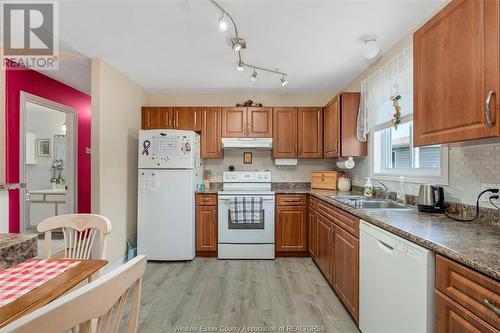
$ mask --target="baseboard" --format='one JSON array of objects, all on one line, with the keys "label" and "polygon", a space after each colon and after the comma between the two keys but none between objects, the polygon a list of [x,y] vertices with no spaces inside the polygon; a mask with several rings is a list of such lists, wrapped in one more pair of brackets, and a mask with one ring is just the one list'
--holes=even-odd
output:
[{"label": "baseboard", "polygon": [[310,257],[310,253],[307,251],[276,251],[276,257]]},{"label": "baseboard", "polygon": [[196,256],[199,257],[217,257],[217,251],[196,251]]}]

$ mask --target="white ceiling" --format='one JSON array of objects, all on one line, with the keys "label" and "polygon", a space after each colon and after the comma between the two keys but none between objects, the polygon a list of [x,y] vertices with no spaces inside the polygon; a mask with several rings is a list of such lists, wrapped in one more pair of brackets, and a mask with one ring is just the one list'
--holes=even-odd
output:
[{"label": "white ceiling", "polygon": [[247,49],[243,51],[244,61],[257,65],[275,68],[288,72],[288,85],[283,89],[279,83],[279,76],[260,72],[256,83],[249,81],[250,71],[240,72],[235,70],[236,56],[229,46],[230,34],[218,32],[217,21],[220,14],[207,0],[173,0],[169,1],[69,1],[60,3],[60,38],[86,56],[102,58],[149,91],[173,93],[268,92],[302,93],[335,92],[341,89],[370,64],[363,56],[361,36],[368,33],[378,34],[382,54],[427,18],[444,0],[354,1],[277,1],[240,1],[220,0],[221,4],[232,14],[238,26],[240,36],[247,40]]}]

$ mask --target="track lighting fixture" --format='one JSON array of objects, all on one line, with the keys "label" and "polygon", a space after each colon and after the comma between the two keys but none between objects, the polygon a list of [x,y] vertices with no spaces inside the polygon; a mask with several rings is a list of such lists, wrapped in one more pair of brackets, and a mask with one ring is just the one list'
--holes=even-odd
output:
[{"label": "track lighting fixture", "polygon": [[246,43],[244,39],[238,38],[236,37],[231,39],[232,45],[232,49],[235,51],[233,52],[238,52],[242,49],[245,49],[246,47]]},{"label": "track lighting fixture", "polygon": [[285,78],[285,77],[284,73],[281,79],[280,79],[282,87],[286,86],[288,82]]},{"label": "track lighting fixture", "polygon": [[256,82],[257,78],[257,73],[254,67],[254,70],[251,76],[250,75],[250,79],[252,82]]},{"label": "track lighting fixture", "polygon": [[250,76],[251,81],[255,82],[257,78],[257,74],[256,69],[266,72],[275,74],[283,76],[280,80],[283,87],[288,83],[285,77],[287,73],[279,71],[278,69],[274,70],[269,68],[257,66],[252,64],[247,63],[246,64],[242,58],[241,50],[246,49],[246,42],[243,38],[239,38],[238,29],[234,20],[230,13],[223,7],[219,4],[218,0],[207,0],[215,7],[221,11],[221,15],[218,21],[219,29],[222,33],[230,29],[229,24],[231,24],[234,29],[234,34],[230,41],[231,41],[231,46],[235,53],[237,53],[238,59],[238,63],[236,67],[237,71],[244,71],[246,66],[248,68],[253,68],[253,72]]},{"label": "track lighting fixture", "polygon": [[223,32],[227,31],[228,27],[228,24],[225,18],[224,12],[223,14],[222,12],[221,16],[218,21],[219,29],[219,31]]}]

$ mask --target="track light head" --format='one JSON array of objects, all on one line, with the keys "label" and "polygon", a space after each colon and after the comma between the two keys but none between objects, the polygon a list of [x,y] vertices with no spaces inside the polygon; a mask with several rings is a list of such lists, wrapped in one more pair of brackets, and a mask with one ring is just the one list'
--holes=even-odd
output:
[{"label": "track light head", "polygon": [[251,76],[250,75],[250,79],[252,82],[256,82],[257,78],[257,73],[254,67],[254,70]]},{"label": "track light head", "polygon": [[280,79],[282,87],[286,86],[288,82],[285,78],[285,77],[284,73],[281,79]]},{"label": "track light head", "polygon": [[232,50],[233,48],[234,52],[238,52],[242,49],[245,49],[246,47],[246,43],[244,39],[240,38],[232,38],[231,40],[232,46]]},{"label": "track light head", "polygon": [[228,23],[225,17],[224,13],[222,13],[218,21],[218,25],[219,29],[220,32],[224,32],[227,31],[228,27]]},{"label": "track light head", "polygon": [[237,71],[244,71],[244,69],[245,69],[243,64],[241,63],[243,62],[239,62],[237,66],[236,67]]}]

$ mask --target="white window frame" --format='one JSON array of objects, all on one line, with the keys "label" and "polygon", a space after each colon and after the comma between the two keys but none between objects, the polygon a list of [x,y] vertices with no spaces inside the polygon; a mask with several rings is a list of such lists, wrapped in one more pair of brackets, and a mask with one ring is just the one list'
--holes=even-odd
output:
[{"label": "white window frame", "polygon": [[[375,179],[390,181],[399,181],[399,176],[404,176],[405,182],[423,184],[433,184],[448,185],[449,180],[448,175],[448,169],[449,149],[448,145],[444,144],[441,145],[441,158],[439,172],[435,169],[418,169],[414,168],[405,170],[401,169],[388,169],[377,167],[377,163],[382,163],[383,156],[375,157],[375,154],[381,154],[383,147],[379,146],[375,147],[375,137],[374,133],[380,130],[392,127],[393,125],[390,121],[376,126],[370,130],[369,137],[369,154],[368,158],[369,162],[370,176]],[[414,120],[411,114],[401,118],[402,123],[408,122]]]}]

